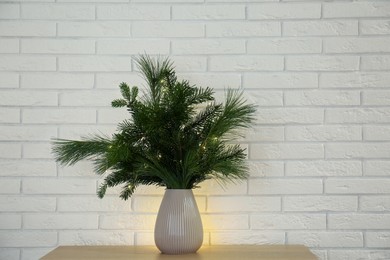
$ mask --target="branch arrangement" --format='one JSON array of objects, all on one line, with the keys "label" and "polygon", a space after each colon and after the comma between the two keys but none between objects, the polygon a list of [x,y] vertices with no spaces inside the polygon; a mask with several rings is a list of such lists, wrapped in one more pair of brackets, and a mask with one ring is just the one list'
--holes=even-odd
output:
[{"label": "branch arrangement", "polygon": [[63,165],[72,165],[81,160],[88,159],[92,160],[97,174],[108,173],[98,191],[98,197],[103,198],[107,188],[119,185],[124,185],[120,197],[125,200],[129,198],[139,185],[152,185],[163,186],[169,189],[194,189],[200,182],[213,178],[223,182],[243,179],[247,177],[246,157],[245,150],[233,142],[241,136],[240,132],[251,125],[255,111],[255,105],[246,104],[241,92],[234,90],[227,90],[225,102],[217,103],[213,96],[214,92],[210,87],[202,88],[192,85],[187,81],[177,79],[172,62],[168,59],[153,59],[145,54],[135,60],[147,84],[148,90],[140,97],[138,87],[129,87],[125,82],[119,85],[122,97],[111,102],[113,107],[126,107],[130,115],[130,119],[124,121],[118,125],[117,132],[110,137],[95,135],[76,140],[70,140],[58,139],[54,140],[52,150],[57,161]]}]

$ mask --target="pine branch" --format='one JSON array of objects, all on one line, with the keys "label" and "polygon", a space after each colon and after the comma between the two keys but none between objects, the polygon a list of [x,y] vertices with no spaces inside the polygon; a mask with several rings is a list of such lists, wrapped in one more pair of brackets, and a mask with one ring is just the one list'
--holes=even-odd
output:
[{"label": "pine branch", "polygon": [[62,139],[57,139],[53,142],[52,151],[57,162],[63,165],[73,165],[81,160],[91,158],[95,158],[104,155],[110,145],[111,141],[106,138],[98,136],[93,137],[88,139],[84,137],[84,140],[78,141]]}]

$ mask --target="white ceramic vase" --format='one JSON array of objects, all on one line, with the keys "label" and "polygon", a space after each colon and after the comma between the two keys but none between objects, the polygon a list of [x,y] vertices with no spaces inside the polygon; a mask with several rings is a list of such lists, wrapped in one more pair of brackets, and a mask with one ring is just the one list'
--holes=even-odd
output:
[{"label": "white ceramic vase", "polygon": [[155,244],[163,254],[181,254],[194,253],[201,247],[203,240],[203,228],[199,212],[193,193],[191,189],[166,189],[157,217],[154,233]]}]

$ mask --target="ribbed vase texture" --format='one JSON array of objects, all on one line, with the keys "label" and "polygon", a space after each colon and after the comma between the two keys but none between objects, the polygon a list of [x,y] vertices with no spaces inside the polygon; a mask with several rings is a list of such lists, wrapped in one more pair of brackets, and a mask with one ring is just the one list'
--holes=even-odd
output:
[{"label": "ribbed vase texture", "polygon": [[165,254],[181,254],[194,253],[201,247],[203,240],[203,228],[199,212],[193,193],[191,189],[166,189],[157,217],[154,234],[155,242],[156,245],[161,252]]}]

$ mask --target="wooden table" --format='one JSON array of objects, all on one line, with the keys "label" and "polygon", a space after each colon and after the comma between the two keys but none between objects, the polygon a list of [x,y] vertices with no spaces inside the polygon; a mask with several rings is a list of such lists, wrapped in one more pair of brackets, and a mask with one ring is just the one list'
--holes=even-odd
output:
[{"label": "wooden table", "polygon": [[317,258],[306,247],[298,245],[227,245],[225,246],[203,246],[196,254],[176,255],[166,255],[162,254],[153,246],[61,246],[55,249],[42,258],[40,260],[88,260],[92,259],[117,260],[131,259],[142,260],[178,259],[187,260],[248,260],[252,259],[265,260],[316,260]]}]

